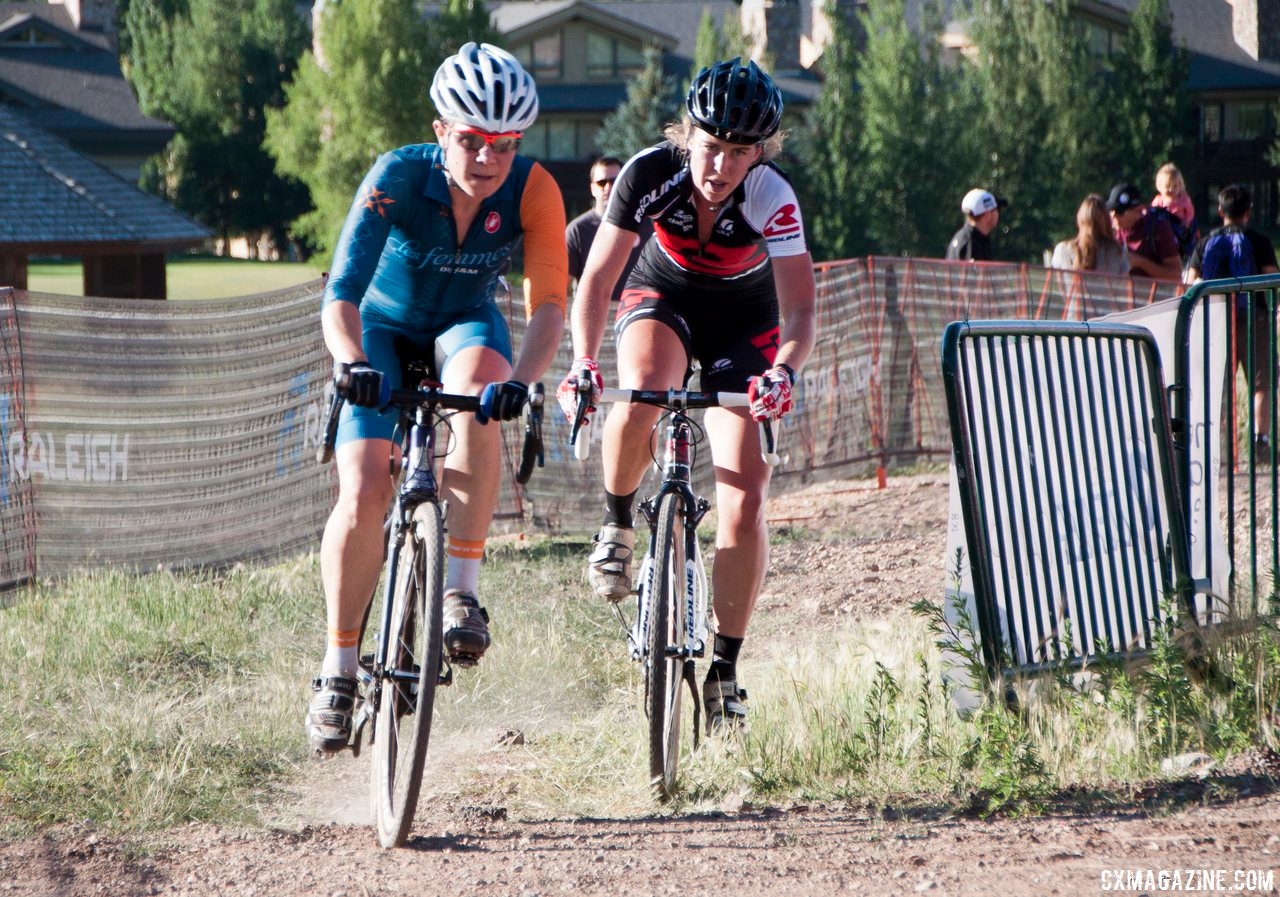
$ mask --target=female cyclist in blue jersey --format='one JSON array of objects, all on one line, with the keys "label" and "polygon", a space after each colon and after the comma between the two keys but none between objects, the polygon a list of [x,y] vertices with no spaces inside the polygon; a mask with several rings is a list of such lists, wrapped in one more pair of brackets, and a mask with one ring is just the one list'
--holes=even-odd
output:
[{"label": "female cyclist in blue jersey", "polygon": [[[703,390],[750,392],[751,409],[709,409],[704,420],[716,471],[717,534],[712,586],[716,631],[713,659],[703,691],[709,726],[741,725],[746,713],[735,664],[769,558],[764,510],[770,471],[760,456],[756,420],[779,418],[789,410],[795,374],[812,349],[815,329],[815,283],[796,195],[782,171],[770,161],[781,148],[782,97],[770,77],[753,63],[734,59],[703,69],[694,79],[686,100],[687,117],[664,132],[667,140],[632,157],[621,171],[580,282],[571,317],[576,362],[558,390],[563,409],[572,416],[579,379],[604,387],[595,357],[603,337],[611,295],[643,219],[652,219],[654,231],[626,282],[614,322],[620,388],[662,390],[683,386],[694,358],[700,360]],[[640,404],[617,404],[609,412],[603,432],[605,514],[589,563],[588,576],[595,592],[614,602],[631,593],[635,495],[650,458],[650,433],[660,409]]]},{"label": "female cyclist in blue jersey", "polygon": [[[482,413],[453,418],[454,448],[446,458],[442,487],[450,508],[444,642],[453,660],[473,664],[490,645],[486,618],[476,594],[479,567],[500,484],[500,431],[486,422],[516,418],[527,398],[527,385],[540,378],[555,355],[563,324],[567,270],[564,205],[559,189],[545,168],[515,153],[523,131],[535,121],[539,103],[533,79],[510,53],[491,45],[468,43],[440,66],[429,91],[439,116],[432,124],[438,143],[400,147],[381,156],[363,180],[342,229],[325,291],[321,318],[325,341],[337,367],[348,373],[351,389],[339,426],[335,452],[340,494],[324,531],[321,562],[328,616],[328,644],[306,720],[307,735],[316,751],[332,752],[347,746],[357,694],[358,640],[363,616],[383,563],[383,520],[394,493],[388,466],[397,412],[378,408],[383,381],[400,388],[402,351],[435,360],[446,392],[482,395]],[[508,327],[493,297],[514,246],[523,238],[528,326],[515,364]]]}]

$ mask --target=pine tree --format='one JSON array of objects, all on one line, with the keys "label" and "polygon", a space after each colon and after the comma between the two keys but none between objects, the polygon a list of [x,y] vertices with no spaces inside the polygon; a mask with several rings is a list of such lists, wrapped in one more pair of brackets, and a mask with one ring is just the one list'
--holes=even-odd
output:
[{"label": "pine tree", "polygon": [[789,170],[793,176],[809,226],[810,247],[814,257],[820,260],[842,259],[865,253],[871,247],[865,231],[865,211],[857,208],[855,198],[860,192],[860,105],[856,80],[858,73],[856,38],[852,26],[841,17],[832,17],[832,35],[820,62],[825,81],[805,123],[796,133],[794,154],[802,164]]},{"label": "pine tree", "polygon": [[1131,16],[1127,33],[1112,63],[1114,73],[1111,92],[1105,107],[1109,112],[1108,141],[1114,151],[1109,165],[1115,181],[1128,180],[1150,185],[1158,166],[1176,158],[1185,170],[1196,138],[1188,131],[1193,124],[1185,83],[1189,64],[1186,51],[1173,43],[1172,14],[1167,0],[1140,0]]},{"label": "pine tree", "polygon": [[696,37],[693,62],[690,73],[691,80],[704,68],[708,67],[724,58],[726,54],[725,42],[721,34],[717,29],[709,9],[704,8]]},{"label": "pine tree", "polygon": [[977,53],[976,63],[966,70],[976,89],[981,111],[973,126],[984,144],[985,159],[976,184],[1008,197],[1010,205],[1002,214],[996,251],[1001,258],[1041,261],[1041,252],[1074,229],[1074,213],[1085,193],[1096,191],[1103,134],[1097,123],[1101,98],[1097,73],[1068,0],[975,0],[970,26]]},{"label": "pine tree", "polygon": [[955,226],[955,216],[940,213],[937,198],[957,195],[977,164],[970,128],[972,106],[963,83],[944,68],[938,49],[942,17],[934,4],[924,10],[919,35],[906,24],[904,0],[871,0],[861,19],[867,38],[860,70],[860,153],[863,167],[858,182],[859,207],[865,218],[867,232],[880,254],[926,256],[940,254]]},{"label": "pine tree", "polygon": [[610,155],[625,159],[639,151],[660,141],[665,125],[677,119],[679,108],[677,102],[679,86],[673,77],[664,74],[662,66],[662,53],[657,47],[647,46],[643,53],[643,69],[637,77],[628,84],[626,100],[605,118],[595,137],[595,142],[602,155]]}]

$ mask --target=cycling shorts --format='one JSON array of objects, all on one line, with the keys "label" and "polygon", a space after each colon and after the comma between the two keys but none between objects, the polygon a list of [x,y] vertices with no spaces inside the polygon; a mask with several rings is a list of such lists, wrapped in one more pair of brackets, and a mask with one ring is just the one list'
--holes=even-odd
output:
[{"label": "cycling shorts", "polygon": [[779,346],[779,317],[776,303],[748,305],[750,313],[745,314],[739,297],[674,297],[652,287],[628,285],[621,295],[614,327],[615,340],[619,341],[626,328],[638,320],[655,320],[667,326],[679,337],[685,349],[687,364],[684,380],[687,385],[692,372],[692,360],[697,359],[701,366],[700,387],[703,391],[745,392],[750,377],[758,375],[773,365]]},{"label": "cycling shorts", "polygon": [[[513,357],[511,340],[507,322],[495,303],[487,302],[465,312],[433,331],[410,330],[381,322],[364,320],[362,340],[370,365],[388,379],[392,389],[402,388],[404,376],[403,364],[412,359],[404,358],[401,350],[429,361],[443,374],[449,360],[460,350],[476,346],[489,348],[499,353],[510,363]],[[400,412],[394,408],[385,411],[348,404],[342,408],[335,446],[362,439],[392,439]]]}]

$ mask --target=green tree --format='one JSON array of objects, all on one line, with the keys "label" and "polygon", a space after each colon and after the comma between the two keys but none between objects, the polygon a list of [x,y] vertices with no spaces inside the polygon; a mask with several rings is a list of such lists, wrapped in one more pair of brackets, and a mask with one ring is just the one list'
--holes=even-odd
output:
[{"label": "green tree", "polygon": [[423,19],[414,0],[363,0],[326,4],[321,20],[320,41],[323,68],[312,51],[304,54],[291,84],[286,89],[287,105],[268,114],[266,145],[280,169],[309,187],[314,208],[294,221],[291,230],[326,252],[331,251],[360,180],[380,153],[402,145],[435,140],[430,126],[434,113],[429,96],[430,82],[441,61],[468,39],[490,40],[494,37],[483,3],[451,0],[430,20]]},{"label": "green tree", "polygon": [[144,167],[142,183],[224,236],[270,232],[283,241],[283,224],[308,205],[304,187],[278,175],[272,159],[263,149],[265,110],[283,104],[283,88],[307,43],[307,24],[298,17],[291,0],[131,0],[121,23],[128,52],[122,67],[137,93],[143,112],[171,121],[179,132],[163,153]]},{"label": "green tree", "polygon": [[839,15],[832,18],[832,34],[820,61],[824,79],[820,93],[803,126],[797,129],[793,154],[802,164],[790,169],[804,208],[811,251],[817,260],[842,259],[865,253],[871,246],[863,226],[868,210],[858,209],[854,200],[860,193],[860,104],[856,79],[859,75],[856,36],[851,24]]},{"label": "green tree", "polygon": [[1105,106],[1109,113],[1108,142],[1114,151],[1109,166],[1115,179],[1149,183],[1159,166],[1172,159],[1187,169],[1195,137],[1189,130],[1191,120],[1189,99],[1185,86],[1189,63],[1186,50],[1173,44],[1172,15],[1167,0],[1139,0],[1118,53],[1113,58],[1112,88]]},{"label": "green tree", "polygon": [[662,139],[662,132],[665,125],[677,119],[679,112],[677,98],[680,88],[673,77],[663,73],[661,49],[648,45],[643,52],[643,69],[637,77],[628,84],[626,100],[604,119],[595,137],[595,142],[602,155],[610,155],[625,159]]},{"label": "green tree", "polygon": [[693,63],[690,72],[690,80],[703,69],[717,62],[737,57],[745,59],[750,57],[750,43],[742,31],[737,9],[726,10],[722,20],[722,27],[718,30],[710,11],[704,8],[696,37]]},{"label": "green tree", "polygon": [[943,18],[935,2],[924,8],[919,35],[911,30],[905,19],[905,0],[871,0],[861,19],[867,37],[860,70],[861,85],[859,146],[861,161],[857,206],[865,217],[867,233],[880,254],[921,256],[940,255],[956,225],[956,215],[941,212],[937,198],[960,195],[977,165],[972,125],[973,103],[964,78],[958,78],[943,65],[938,48]]},{"label": "green tree", "polygon": [[1009,198],[1010,206],[1002,215],[997,251],[1002,258],[1040,261],[1042,251],[1074,230],[1074,213],[1085,193],[1096,191],[1103,133],[1097,117],[1102,99],[1095,62],[1087,52],[1083,32],[1073,14],[1070,0],[974,0],[970,28],[977,52],[976,64],[966,69],[976,88],[981,113],[971,124],[984,144],[985,157],[975,182]]},{"label": "green tree", "polygon": [[722,35],[715,25],[714,20],[709,9],[704,8],[696,36],[694,55],[690,73],[690,81],[703,69],[723,59],[726,53],[726,45]]}]

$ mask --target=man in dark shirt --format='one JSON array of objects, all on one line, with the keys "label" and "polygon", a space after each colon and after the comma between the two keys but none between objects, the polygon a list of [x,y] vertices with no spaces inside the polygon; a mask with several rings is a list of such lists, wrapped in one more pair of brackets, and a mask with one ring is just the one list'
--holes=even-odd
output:
[{"label": "man in dark shirt", "polygon": [[1182,269],[1177,237],[1168,221],[1161,217],[1148,218],[1149,210],[1137,187],[1130,184],[1117,184],[1112,189],[1106,202],[1118,240],[1129,248],[1130,274],[1176,281],[1181,277]]},{"label": "man in dark shirt", "polygon": [[[1204,277],[1211,279],[1234,276],[1226,254],[1231,252],[1229,239],[1234,235],[1243,236],[1248,248],[1241,246],[1238,255],[1251,256],[1253,271],[1239,271],[1238,275],[1257,274],[1273,274],[1280,271],[1274,246],[1266,236],[1249,227],[1252,205],[1250,192],[1243,185],[1229,185],[1218,193],[1218,210],[1224,225],[1213,230],[1199,241],[1188,262],[1184,277],[1186,284],[1193,284]],[[1254,366],[1253,399],[1257,432],[1256,442],[1259,452],[1270,454],[1270,403],[1268,397],[1267,361],[1270,356],[1270,329],[1265,298],[1254,296],[1252,322],[1248,313],[1249,303],[1243,301],[1243,294],[1234,306],[1234,356],[1238,364],[1248,369],[1248,351],[1247,334],[1252,334]],[[1206,267],[1206,247],[1220,235],[1228,241],[1220,241]]]},{"label": "man in dark shirt", "polygon": [[[622,168],[622,162],[614,157],[602,157],[592,164],[590,188],[594,201],[594,207],[571,221],[566,228],[566,241],[568,252],[570,277],[577,281],[582,275],[590,249],[609,201],[614,183]],[[627,278],[637,259],[644,242],[652,232],[650,219],[645,218],[625,268],[616,285],[612,299],[617,301],[626,284]]]},{"label": "man in dark shirt", "polygon": [[999,209],[1007,205],[1006,200],[995,196],[985,189],[975,188],[967,192],[960,205],[966,217],[965,225],[952,237],[945,254],[948,260],[988,261],[993,259],[990,235],[999,222]]}]

